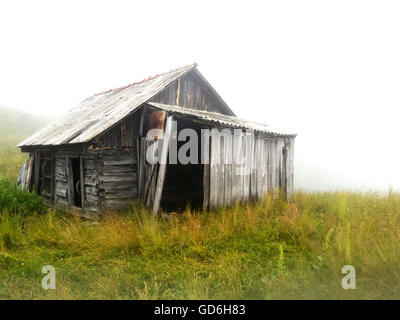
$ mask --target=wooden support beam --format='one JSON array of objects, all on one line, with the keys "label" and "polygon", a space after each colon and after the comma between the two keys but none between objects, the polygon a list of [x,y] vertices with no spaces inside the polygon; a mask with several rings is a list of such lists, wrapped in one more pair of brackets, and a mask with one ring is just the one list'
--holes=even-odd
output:
[{"label": "wooden support beam", "polygon": [[31,154],[29,160],[28,164],[27,173],[26,189],[29,193],[30,192],[33,190],[31,189],[32,181],[33,170],[34,162],[34,154]]},{"label": "wooden support beam", "polygon": [[161,148],[161,157],[159,158],[160,162],[159,166],[158,175],[155,194],[154,198],[153,209],[153,213],[158,215],[164,183],[166,173],[169,141],[171,137],[173,116],[169,116],[166,121],[166,124],[164,133],[164,137],[162,141]]}]

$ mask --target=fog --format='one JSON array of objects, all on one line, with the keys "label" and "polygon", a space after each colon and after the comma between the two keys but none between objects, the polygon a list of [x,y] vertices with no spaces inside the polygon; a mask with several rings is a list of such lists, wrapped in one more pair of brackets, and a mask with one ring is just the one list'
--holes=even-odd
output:
[{"label": "fog", "polygon": [[385,190],[391,187],[400,190],[400,154],[397,143],[400,99],[400,3],[396,1],[243,1],[79,1],[16,1],[0,2],[0,104],[44,115],[59,115],[93,93],[124,85],[193,62],[199,63],[199,69],[239,117],[293,130],[298,133],[295,149],[295,187],[315,190],[326,189]]}]

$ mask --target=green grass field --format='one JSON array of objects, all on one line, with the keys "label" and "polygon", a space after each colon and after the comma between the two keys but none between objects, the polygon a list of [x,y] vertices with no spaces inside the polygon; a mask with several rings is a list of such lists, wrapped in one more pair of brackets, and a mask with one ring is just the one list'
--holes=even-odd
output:
[{"label": "green grass field", "polygon": [[[311,193],[296,192],[294,204],[275,203],[267,199],[256,204],[242,205],[205,214],[191,211],[171,219],[152,218],[150,213],[138,207],[124,214],[107,214],[96,224],[85,222],[73,215],[50,210],[44,214],[15,214],[5,211],[0,215],[0,298],[5,299],[400,299],[400,211],[400,197],[397,193],[384,196],[341,192]],[[47,264],[56,268],[57,290],[45,290],[41,288],[42,268]],[[356,290],[344,290],[341,286],[342,277],[341,268],[348,263],[356,268]]]},{"label": "green grass field", "polygon": [[[172,219],[155,218],[143,208],[137,206],[122,214],[108,213],[98,222],[81,221],[73,212],[63,212],[47,208],[37,196],[20,192],[12,185],[25,158],[12,145],[19,141],[4,140],[0,152],[0,179],[11,178],[10,183],[0,182],[0,299],[400,299],[400,194],[392,192],[383,195],[371,193],[339,192],[312,193],[296,191],[292,205],[267,199],[256,203],[204,213],[187,210],[183,215],[174,215]],[[56,268],[56,290],[43,290],[41,268],[50,264]],[[356,290],[344,290],[341,285],[344,275],[340,272],[344,265],[353,265],[356,270]]]}]

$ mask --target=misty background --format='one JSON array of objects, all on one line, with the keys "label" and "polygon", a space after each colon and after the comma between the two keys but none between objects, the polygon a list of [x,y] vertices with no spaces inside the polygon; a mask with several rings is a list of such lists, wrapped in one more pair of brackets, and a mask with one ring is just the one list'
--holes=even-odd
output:
[{"label": "misty background", "polygon": [[[0,104],[48,118],[59,116],[91,94],[130,83],[190,63],[197,62],[202,73],[239,117],[278,127],[291,129],[298,133],[295,148],[295,187],[316,190],[338,189],[375,190],[400,189],[400,152],[398,148],[400,93],[400,3],[396,1],[184,1],[16,1],[0,2]],[[0,123],[7,124],[7,117],[2,112]]]}]

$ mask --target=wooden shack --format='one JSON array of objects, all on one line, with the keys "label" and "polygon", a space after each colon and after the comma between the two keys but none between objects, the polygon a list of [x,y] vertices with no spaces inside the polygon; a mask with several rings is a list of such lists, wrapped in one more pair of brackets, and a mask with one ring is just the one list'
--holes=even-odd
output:
[{"label": "wooden shack", "polygon": [[[179,210],[188,204],[205,209],[232,204],[238,200],[243,201],[259,198],[269,193],[276,195],[281,191],[290,201],[293,191],[293,171],[294,133],[239,119],[197,69],[197,65],[193,64],[161,74],[127,86],[92,95],[57,120],[19,144],[21,151],[29,153],[29,159],[21,170],[18,181],[28,192],[33,190],[56,205],[81,208],[85,213],[100,212],[106,209],[119,210],[129,207],[136,200],[142,201],[157,214],[160,208],[167,210]],[[190,157],[198,160],[190,163],[172,160],[171,145],[179,149],[186,143],[176,135],[189,128],[199,136],[198,151]],[[222,131],[235,133],[231,138],[217,133]],[[158,129],[160,134],[149,137],[150,129]],[[149,161],[149,154],[161,161]]]}]

